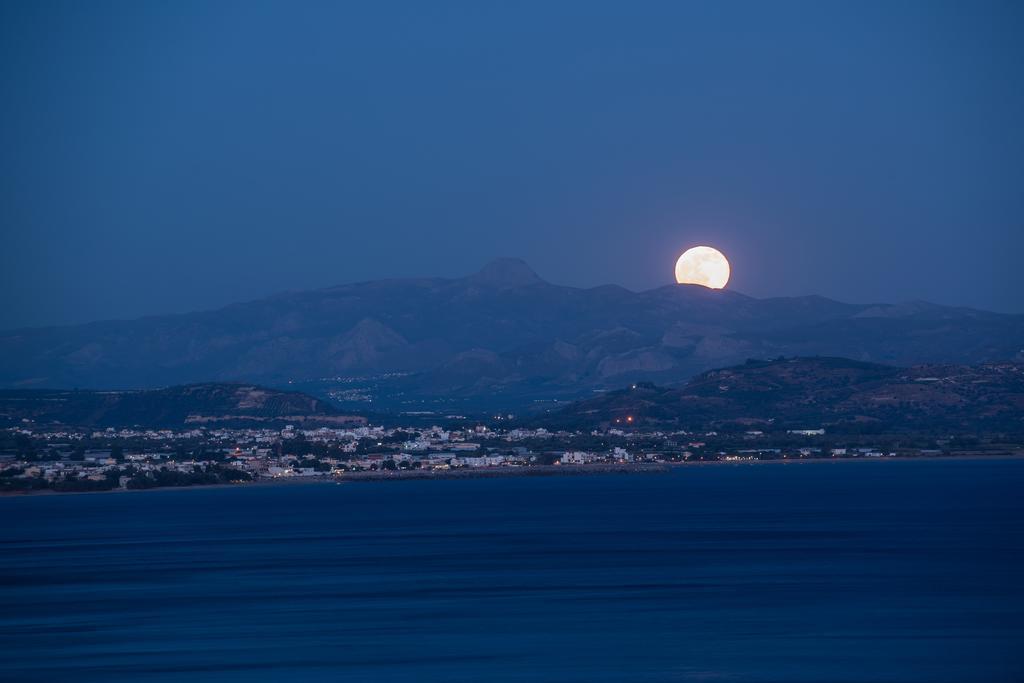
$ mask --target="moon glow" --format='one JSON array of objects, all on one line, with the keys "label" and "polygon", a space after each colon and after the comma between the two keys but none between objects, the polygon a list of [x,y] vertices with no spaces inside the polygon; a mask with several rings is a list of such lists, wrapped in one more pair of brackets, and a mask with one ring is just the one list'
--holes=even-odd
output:
[{"label": "moon glow", "polygon": [[686,250],[678,259],[675,266],[675,273],[677,284],[696,284],[715,289],[722,289],[727,283],[730,276],[730,265],[725,256],[719,250],[706,246],[698,246]]}]

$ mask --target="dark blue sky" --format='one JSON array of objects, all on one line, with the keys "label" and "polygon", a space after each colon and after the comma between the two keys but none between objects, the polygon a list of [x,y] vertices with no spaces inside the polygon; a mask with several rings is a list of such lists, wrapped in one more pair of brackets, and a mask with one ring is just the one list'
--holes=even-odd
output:
[{"label": "dark blue sky", "polygon": [[580,287],[612,282],[638,290],[670,282],[676,254],[703,242],[722,249],[733,262],[732,288],[755,296],[818,294],[855,302],[923,299],[1024,313],[1024,5],[1018,3],[538,2],[534,3],[444,2],[25,2],[0,5],[0,226],[0,327],[72,322],[207,308],[281,291],[393,276],[466,274],[495,256],[523,256],[546,280]]}]

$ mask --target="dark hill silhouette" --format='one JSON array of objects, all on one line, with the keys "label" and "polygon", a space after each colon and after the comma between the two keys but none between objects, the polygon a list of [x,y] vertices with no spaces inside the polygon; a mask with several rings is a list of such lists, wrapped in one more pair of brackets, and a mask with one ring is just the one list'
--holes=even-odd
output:
[{"label": "dark hill silhouette", "polygon": [[239,384],[204,383],[153,390],[132,391],[46,390],[0,390],[0,425],[22,425],[24,420],[43,425],[55,423],[76,426],[170,428],[189,426],[266,426],[290,422],[300,425],[339,425],[365,423],[363,418],[344,415],[326,401],[297,392],[287,392],[259,386]]},{"label": "dark hill silhouette", "polygon": [[926,365],[904,368],[860,362],[842,358],[815,357],[755,361],[702,373],[679,387],[663,387],[643,382],[579,402],[539,421],[545,425],[571,428],[622,427],[736,431],[828,428],[828,433],[921,431],[939,435],[986,432],[1024,434],[1024,364],[1007,362],[974,366]]}]

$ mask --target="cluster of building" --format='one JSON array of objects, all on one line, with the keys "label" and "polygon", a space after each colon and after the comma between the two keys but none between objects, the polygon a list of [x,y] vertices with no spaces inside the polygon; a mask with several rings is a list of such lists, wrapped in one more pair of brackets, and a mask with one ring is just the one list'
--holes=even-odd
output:
[{"label": "cluster of building", "polygon": [[[268,429],[193,428],[180,430],[109,429],[84,431],[19,428],[4,430],[0,453],[0,490],[19,490],[28,481],[36,488],[72,487],[76,484],[128,488],[138,485],[177,485],[265,478],[352,476],[361,472],[417,470],[442,471],[459,469],[545,467],[684,462],[694,460],[753,460],[794,458],[879,457],[897,455],[895,451],[869,446],[848,447],[815,445],[751,447],[750,441],[766,438],[760,431],[724,437],[714,432],[626,432],[614,429],[601,432],[553,432],[543,428],[495,430],[482,425],[464,428],[372,426]],[[824,437],[823,428],[789,430],[784,437],[812,441]],[[941,453],[921,450],[920,455]]]}]

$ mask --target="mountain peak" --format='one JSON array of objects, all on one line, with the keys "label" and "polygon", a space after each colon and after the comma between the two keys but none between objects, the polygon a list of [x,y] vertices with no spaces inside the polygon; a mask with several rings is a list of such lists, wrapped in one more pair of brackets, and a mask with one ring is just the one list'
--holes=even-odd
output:
[{"label": "mountain peak", "polygon": [[498,258],[488,263],[479,271],[469,278],[476,283],[492,287],[503,288],[521,287],[544,282],[522,259],[514,258]]}]

